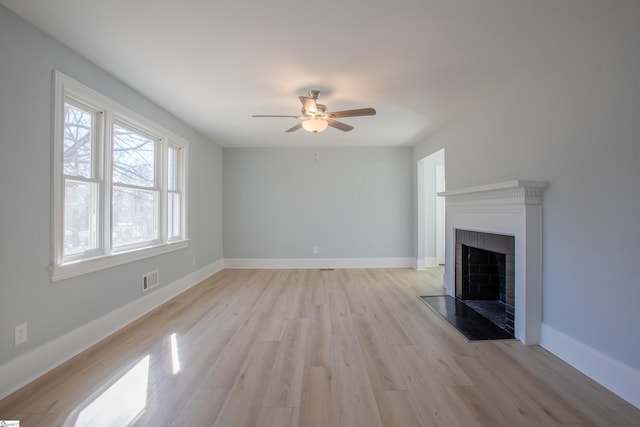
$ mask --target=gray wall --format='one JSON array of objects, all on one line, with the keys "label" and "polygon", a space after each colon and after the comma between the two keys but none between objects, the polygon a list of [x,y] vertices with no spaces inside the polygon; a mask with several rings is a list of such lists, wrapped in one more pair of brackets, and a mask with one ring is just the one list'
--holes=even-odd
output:
[{"label": "gray wall", "polygon": [[[158,268],[162,286],[222,258],[222,150],[170,115],[93,65],[0,6],[0,343],[0,365],[30,350],[141,297],[140,284],[142,274]],[[51,228],[51,121],[52,69],[57,69],[129,108],[162,125],[190,142],[189,172],[190,246],[186,249],[63,281],[52,283],[49,278]],[[24,322],[28,322],[28,341],[18,347],[13,346],[13,327]],[[195,255],[198,266],[191,266]]]},{"label": "gray wall", "polygon": [[[404,148],[224,148],[224,258],[365,258],[412,257],[412,149]],[[320,248],[317,255],[312,254],[312,246]],[[326,132],[322,137],[331,137]]]},{"label": "gray wall", "polygon": [[637,268],[640,252],[640,137],[638,124],[640,117],[640,1],[625,1],[570,43],[550,54],[537,66],[513,80],[425,142],[415,147],[414,161],[445,146],[447,190],[517,179],[549,180],[550,184],[543,197],[543,322],[548,325],[636,369],[640,369],[640,329],[638,325],[640,290]]}]

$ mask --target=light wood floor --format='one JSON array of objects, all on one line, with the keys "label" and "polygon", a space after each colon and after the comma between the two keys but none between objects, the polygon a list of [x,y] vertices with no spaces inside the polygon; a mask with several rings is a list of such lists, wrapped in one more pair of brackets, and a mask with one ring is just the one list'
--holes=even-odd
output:
[{"label": "light wood floor", "polygon": [[538,346],[525,347],[516,341],[470,343],[415,296],[442,294],[442,268],[420,272],[406,269],[329,270],[223,270],[0,402],[0,419],[21,419],[21,427],[38,426],[272,426],[277,427],[300,426],[455,426],[640,425],[640,411],[612,394]]}]

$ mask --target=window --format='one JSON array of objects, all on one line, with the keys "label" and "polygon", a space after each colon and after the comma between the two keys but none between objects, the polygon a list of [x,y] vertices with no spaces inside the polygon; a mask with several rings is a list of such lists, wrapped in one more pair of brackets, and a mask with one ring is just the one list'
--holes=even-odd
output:
[{"label": "window", "polygon": [[145,245],[158,241],[159,235],[158,214],[158,208],[160,193],[157,176],[157,146],[159,141],[152,137],[117,124],[113,126],[112,161],[112,247],[117,248],[132,246]]},{"label": "window", "polygon": [[97,136],[95,130],[100,128],[101,112],[77,101],[68,100],[64,104],[63,150],[64,212],[64,243],[63,250],[65,258],[69,260],[86,256],[99,254],[98,250],[101,246],[98,240],[98,201],[102,184],[100,180],[95,157],[97,153]]},{"label": "window", "polygon": [[55,82],[53,189],[53,251],[52,280],[59,280],[186,247],[186,160],[187,142],[170,132],[56,71]]}]

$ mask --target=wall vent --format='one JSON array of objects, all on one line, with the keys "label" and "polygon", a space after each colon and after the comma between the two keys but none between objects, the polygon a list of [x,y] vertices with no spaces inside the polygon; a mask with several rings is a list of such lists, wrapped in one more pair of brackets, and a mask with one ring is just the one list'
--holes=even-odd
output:
[{"label": "wall vent", "polygon": [[157,270],[150,272],[142,276],[142,292],[145,292],[150,289],[158,285],[159,281],[159,272],[160,271]]}]

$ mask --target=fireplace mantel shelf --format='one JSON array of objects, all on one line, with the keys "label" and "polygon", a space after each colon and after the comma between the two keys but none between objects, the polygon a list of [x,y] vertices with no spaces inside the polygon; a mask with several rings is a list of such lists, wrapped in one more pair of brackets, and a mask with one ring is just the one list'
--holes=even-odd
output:
[{"label": "fireplace mantel shelf", "polygon": [[437,193],[438,196],[450,197],[453,196],[461,196],[482,193],[507,193],[514,190],[523,189],[529,193],[538,193],[548,186],[548,181],[513,180],[504,182],[458,189]]}]

